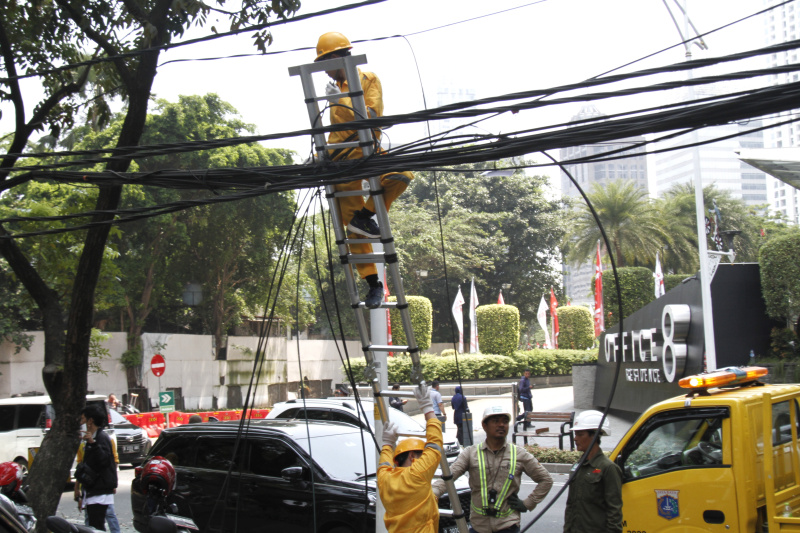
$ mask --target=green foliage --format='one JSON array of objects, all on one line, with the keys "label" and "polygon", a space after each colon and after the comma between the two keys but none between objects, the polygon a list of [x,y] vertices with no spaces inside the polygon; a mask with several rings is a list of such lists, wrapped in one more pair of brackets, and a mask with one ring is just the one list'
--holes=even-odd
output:
[{"label": "green foliage", "polygon": [[110,350],[102,345],[113,336],[109,333],[104,333],[96,328],[92,328],[89,347],[89,373],[97,373],[108,376],[108,372],[102,368],[101,362],[107,359],[111,359]]},{"label": "green foliage", "polygon": [[[653,274],[649,269],[642,267],[617,268],[620,283],[623,306],[623,316],[627,317],[655,299]],[[615,279],[613,275],[603,275],[603,298],[604,310],[606,314],[605,321],[606,328],[610,328],[619,322],[618,313],[618,303]]]},{"label": "green foliage", "polygon": [[800,357],[800,340],[795,332],[789,328],[773,328],[770,335],[770,352],[771,356],[781,359],[794,359]]},{"label": "green foliage", "polygon": [[[408,310],[415,339],[421,353],[429,348],[431,344],[432,318],[432,307],[429,299],[421,296],[407,296],[406,299],[409,306]],[[391,309],[390,313],[392,328],[392,340],[394,345],[406,345],[407,341],[402,322],[400,310],[395,309]],[[396,301],[396,296],[390,296],[388,301]]]},{"label": "green foliage", "polygon": [[122,365],[126,368],[139,368],[141,365],[143,356],[141,346],[137,345],[134,348],[126,350],[122,355],[120,360]]},{"label": "green foliage", "polygon": [[785,320],[788,327],[794,325],[797,321],[800,314],[800,232],[794,232],[771,239],[761,247],[759,259],[761,278],[762,292],[766,306],[767,314],[772,318]]},{"label": "green foliage", "polygon": [[520,327],[519,318],[519,311],[515,306],[507,305],[491,304],[489,305],[479,306],[476,310],[478,328],[481,348],[484,353],[494,353],[504,355],[510,355],[518,348]]},{"label": "green foliage", "polygon": [[569,464],[573,464],[577,463],[583,452],[568,450],[562,450],[556,447],[543,447],[536,444],[525,446],[525,449],[529,452],[541,463]]},{"label": "green foliage", "polygon": [[665,274],[664,279],[665,293],[676,287],[680,285],[684,279],[691,277],[694,274]]},{"label": "green foliage", "polygon": [[557,309],[559,325],[559,334],[558,339],[559,347],[579,350],[590,348],[594,345],[594,323],[591,313],[588,308],[581,306],[562,306]]},{"label": "green foliage", "polygon": [[[511,288],[503,291],[506,301],[518,307],[521,323],[535,323],[538,300],[529,295],[541,294],[551,285],[557,285],[557,272],[554,266],[560,259],[559,245],[564,231],[563,202],[550,200],[546,192],[546,178],[542,176],[529,176],[520,171],[509,177],[483,176],[479,173],[496,166],[491,163],[459,165],[460,171],[440,172],[433,173],[419,172],[408,189],[395,203],[390,214],[400,257],[402,273],[407,292],[428,297],[433,305],[433,340],[437,342],[452,342],[457,332],[452,326],[451,307],[460,283],[465,299],[469,300],[469,280],[474,277],[479,300],[485,302],[496,301],[498,291],[503,284],[511,283]],[[450,285],[445,285],[439,220],[443,226],[447,273]],[[428,278],[421,278],[416,272],[423,269],[428,271]]]},{"label": "green foliage", "polygon": [[[597,362],[597,351],[569,350],[528,350],[514,352],[511,356],[484,354],[460,354],[457,358],[458,366],[455,355],[442,356],[423,354],[420,358],[426,380],[455,381],[459,380],[459,370],[461,379],[518,379],[522,372],[529,368],[533,376],[554,375],[569,375],[573,364]],[[410,383],[411,357],[403,354],[388,359],[388,382]],[[357,382],[364,382],[364,370],[366,363],[365,358],[351,358],[351,367]]]}]

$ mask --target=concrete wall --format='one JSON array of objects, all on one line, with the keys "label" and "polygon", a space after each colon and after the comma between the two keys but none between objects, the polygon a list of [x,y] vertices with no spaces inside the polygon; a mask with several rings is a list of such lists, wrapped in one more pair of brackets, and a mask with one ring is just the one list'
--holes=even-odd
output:
[{"label": "concrete wall", "polygon": [[[258,337],[229,337],[226,361],[215,361],[213,355],[213,340],[211,336],[193,335],[143,334],[142,339],[143,352],[142,385],[147,389],[151,404],[157,405],[157,393],[161,390],[176,390],[176,403],[179,408],[189,410],[202,410],[240,407],[249,387],[258,343]],[[0,344],[0,398],[30,392],[46,393],[41,378],[44,356],[44,336],[42,332],[30,332],[34,339],[31,349],[14,354],[15,346],[6,342]],[[253,406],[264,407],[293,395],[288,389],[287,342],[285,338],[272,337],[267,344],[265,361],[260,366],[254,385],[256,391]],[[105,345],[112,357],[100,361],[100,366],[107,373],[90,373],[88,377],[88,390],[100,394],[116,393],[119,397],[127,391],[126,371],[119,360],[126,349],[126,332],[113,332]],[[301,353],[309,357],[307,377],[313,382],[323,380],[341,382],[339,370],[329,376],[323,375],[335,366],[331,364],[321,365],[315,363],[331,355],[312,353],[317,347],[304,348],[304,343],[320,341],[301,341]],[[150,360],[155,353],[163,354],[166,362],[165,374],[159,378],[153,375],[150,369]],[[324,385],[314,383],[313,388],[324,388]],[[296,362],[296,348],[293,356]]]}]

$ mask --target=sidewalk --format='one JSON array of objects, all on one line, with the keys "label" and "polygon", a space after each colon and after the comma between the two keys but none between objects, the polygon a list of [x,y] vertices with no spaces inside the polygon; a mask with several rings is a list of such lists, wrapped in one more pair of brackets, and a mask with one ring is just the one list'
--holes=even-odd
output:
[{"label": "sidewalk", "polygon": [[[574,411],[572,385],[563,387],[537,388],[532,389],[532,403],[535,411]],[[490,406],[497,405],[503,405],[512,410],[511,392],[492,398],[479,397],[471,400],[467,395],[468,407],[473,417],[473,442],[477,443],[485,440],[485,434],[481,426],[481,418],[485,409]],[[607,418],[611,428],[611,435],[602,437],[602,450],[611,451],[636,420],[631,416],[620,416],[620,413],[611,413]],[[455,439],[456,429],[451,422],[453,413],[448,397],[444,402],[448,420],[445,425],[445,433]],[[528,438],[528,444],[536,443],[545,447],[558,447],[558,439],[552,438]],[[424,425],[424,416],[421,414],[411,415],[417,421]],[[514,429],[510,427],[508,437],[509,443]],[[518,444],[523,443],[520,437]],[[567,441],[564,446],[569,446]]]}]

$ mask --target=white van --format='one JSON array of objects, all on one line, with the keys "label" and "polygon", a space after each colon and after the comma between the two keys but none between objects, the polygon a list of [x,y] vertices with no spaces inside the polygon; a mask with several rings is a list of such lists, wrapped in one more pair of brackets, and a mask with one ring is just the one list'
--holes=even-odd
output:
[{"label": "white van", "polygon": [[[0,462],[13,461],[18,463],[27,471],[28,465],[29,449],[38,449],[41,445],[44,436],[51,426],[54,415],[54,409],[49,396],[41,395],[39,396],[23,396],[11,398],[0,399]],[[106,395],[87,395],[86,400],[87,404],[97,403],[106,409]]]}]

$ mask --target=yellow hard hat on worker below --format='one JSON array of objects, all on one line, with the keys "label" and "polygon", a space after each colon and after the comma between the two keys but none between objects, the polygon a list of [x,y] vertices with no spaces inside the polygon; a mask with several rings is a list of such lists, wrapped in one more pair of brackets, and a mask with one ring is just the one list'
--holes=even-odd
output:
[{"label": "yellow hard hat on worker below", "polygon": [[340,50],[349,50],[353,48],[348,38],[339,32],[329,32],[324,34],[319,38],[316,49],[317,55],[315,61],[319,61],[324,56],[332,52]]},{"label": "yellow hard hat on worker below", "polygon": [[406,452],[413,451],[423,451],[425,447],[426,442],[424,440],[417,438],[410,438],[402,440],[398,443],[394,451],[393,459],[396,461],[397,457],[402,454]]}]

